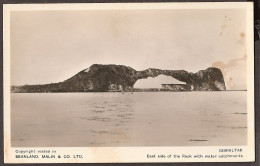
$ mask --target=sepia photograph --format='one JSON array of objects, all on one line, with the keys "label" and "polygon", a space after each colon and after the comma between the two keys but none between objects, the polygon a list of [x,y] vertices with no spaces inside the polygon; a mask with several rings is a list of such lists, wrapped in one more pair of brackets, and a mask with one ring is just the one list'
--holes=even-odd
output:
[{"label": "sepia photograph", "polygon": [[[253,54],[253,33],[250,29],[253,23],[252,10],[252,3],[230,3],[231,7],[223,3],[215,4],[209,3],[183,4],[179,3],[139,4],[86,4],[82,6],[74,4],[46,5],[5,5],[4,37],[5,50],[4,56],[5,64],[5,102],[5,131],[10,134],[5,135],[5,146],[12,148],[47,148],[72,147],[103,148],[110,147],[117,148],[124,147],[141,148],[174,147],[183,148],[188,147],[207,148],[220,146],[225,147],[248,147],[251,155],[254,151],[254,109]],[[32,157],[20,155],[16,149],[16,158],[28,159]],[[250,160],[255,156],[249,155]]]}]

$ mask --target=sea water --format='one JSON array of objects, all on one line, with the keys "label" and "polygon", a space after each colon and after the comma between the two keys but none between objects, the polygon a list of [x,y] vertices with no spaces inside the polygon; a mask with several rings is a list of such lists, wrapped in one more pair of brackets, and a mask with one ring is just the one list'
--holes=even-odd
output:
[{"label": "sea water", "polygon": [[224,91],[220,92],[152,92],[98,93],[11,93],[11,146],[16,147],[78,147],[139,146],[210,146],[233,145],[246,145],[247,141],[247,126],[246,91]]}]

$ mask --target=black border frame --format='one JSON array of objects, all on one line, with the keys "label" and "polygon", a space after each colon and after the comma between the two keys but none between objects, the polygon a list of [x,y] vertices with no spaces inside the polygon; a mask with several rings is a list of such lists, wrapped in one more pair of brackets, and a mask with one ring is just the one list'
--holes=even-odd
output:
[{"label": "black border frame", "polygon": [[[82,163],[78,164],[73,163],[69,164],[60,163],[56,164],[35,164],[37,163],[31,164],[4,164],[4,145],[3,138],[4,140],[3,121],[3,62],[3,4],[29,4],[52,3],[125,3],[138,2],[142,3],[153,2],[198,2],[245,2],[249,1],[250,2],[254,2],[254,23],[256,20],[260,20],[260,0],[210,0],[150,0],[1,0],[1,4],[0,8],[1,12],[1,20],[0,47],[1,54],[0,61],[0,69],[1,67],[0,73],[1,77],[0,78],[0,86],[1,84],[0,93],[0,97],[1,99],[0,104],[0,108],[2,111],[0,114],[0,137],[3,139],[0,139],[0,165],[7,165],[12,166],[16,165],[23,166],[31,166],[35,165],[39,166],[44,165],[52,165],[59,166],[66,165],[81,166],[86,164]],[[259,155],[260,147],[260,102],[260,97],[259,99],[260,91],[260,42],[259,37],[255,37],[254,48],[254,61],[255,69],[254,67],[255,89],[255,162],[219,162],[213,163],[209,162],[193,163],[96,163],[98,164],[86,163],[89,165],[99,166],[104,165],[108,166],[115,165],[119,166],[120,165],[127,165],[125,166],[135,165],[158,166],[156,165],[164,166],[168,165],[177,166],[177,165],[182,166],[260,166],[260,153]]]}]

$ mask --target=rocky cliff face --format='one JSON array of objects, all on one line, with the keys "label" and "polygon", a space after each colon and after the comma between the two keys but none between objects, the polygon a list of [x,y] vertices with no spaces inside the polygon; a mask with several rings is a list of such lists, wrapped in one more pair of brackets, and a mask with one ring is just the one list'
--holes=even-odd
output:
[{"label": "rocky cliff face", "polygon": [[16,87],[14,86],[11,87],[12,92],[52,92],[96,92],[119,91],[130,91],[133,87],[135,83],[138,79],[144,79],[148,77],[156,77],[161,74],[165,75],[170,76],[191,86],[193,91],[215,91],[226,90],[225,84],[222,73],[219,69],[215,68],[209,68],[205,70],[202,70],[196,73],[190,73],[184,70],[167,70],[155,69],[151,68],[143,71],[137,71],[130,67],[125,66],[121,65],[103,65],[95,64],[86,69],[81,71],[72,77],[64,81],[59,83],[40,85],[28,85]]}]

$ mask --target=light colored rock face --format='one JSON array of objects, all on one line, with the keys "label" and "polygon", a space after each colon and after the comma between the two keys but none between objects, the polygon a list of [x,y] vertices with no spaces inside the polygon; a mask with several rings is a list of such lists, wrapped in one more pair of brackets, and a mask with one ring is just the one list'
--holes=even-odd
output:
[{"label": "light colored rock face", "polygon": [[90,69],[88,68],[85,70],[83,71],[87,73],[88,72],[89,72]]},{"label": "light colored rock face", "polygon": [[218,81],[216,81],[214,82],[216,87],[221,90],[224,91],[222,90],[226,90],[225,86],[220,82]]}]

